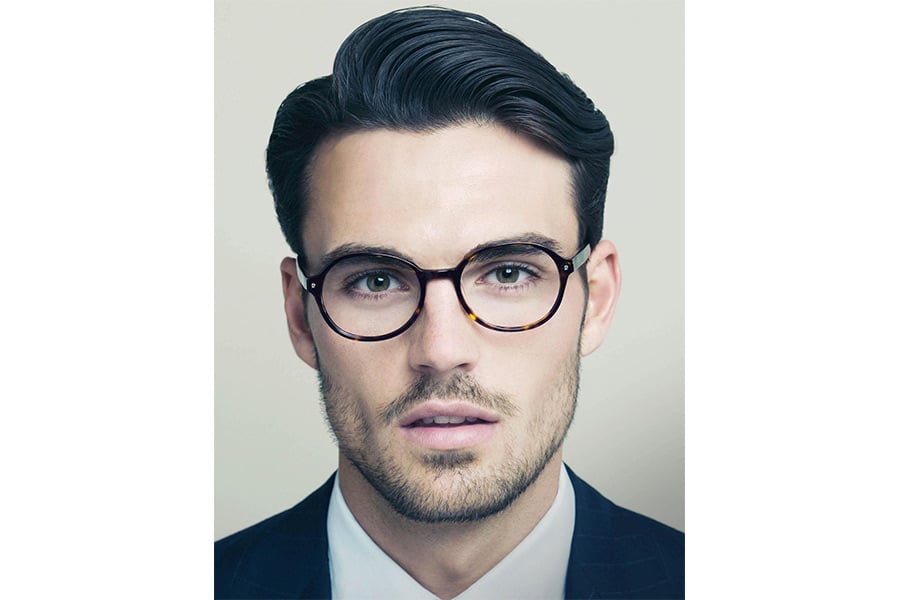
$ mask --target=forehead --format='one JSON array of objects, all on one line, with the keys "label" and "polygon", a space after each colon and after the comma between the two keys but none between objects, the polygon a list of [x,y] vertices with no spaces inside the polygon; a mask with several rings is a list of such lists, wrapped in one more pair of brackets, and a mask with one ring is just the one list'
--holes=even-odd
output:
[{"label": "forehead", "polygon": [[442,267],[457,262],[468,250],[494,240],[537,234],[557,241],[563,253],[577,250],[577,224],[570,167],[565,160],[501,126],[468,124],[424,133],[384,130],[349,133],[323,143],[310,171],[310,205],[304,224],[304,246],[311,268],[322,267],[318,259],[336,248],[350,244],[395,249],[417,261],[424,268]]}]

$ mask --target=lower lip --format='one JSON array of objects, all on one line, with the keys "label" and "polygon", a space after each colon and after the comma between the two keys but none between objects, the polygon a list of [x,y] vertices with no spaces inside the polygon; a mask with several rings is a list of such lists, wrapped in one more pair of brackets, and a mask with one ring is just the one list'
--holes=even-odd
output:
[{"label": "lower lip", "polygon": [[436,450],[448,450],[461,449],[477,445],[486,441],[496,432],[497,423],[476,423],[444,427],[425,426],[413,427],[401,427],[402,434],[409,440],[417,445]]}]

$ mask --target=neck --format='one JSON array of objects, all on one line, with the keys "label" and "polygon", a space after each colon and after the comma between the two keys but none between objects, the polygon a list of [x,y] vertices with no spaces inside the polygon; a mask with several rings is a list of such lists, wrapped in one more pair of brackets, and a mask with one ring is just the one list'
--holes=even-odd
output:
[{"label": "neck", "polygon": [[343,455],[339,459],[341,493],[358,523],[381,549],[424,587],[440,598],[451,598],[457,596],[494,567],[527,536],[546,513],[557,495],[560,469],[562,462],[560,449],[535,481],[506,509],[487,518],[467,523],[424,523],[412,520],[396,512]]}]

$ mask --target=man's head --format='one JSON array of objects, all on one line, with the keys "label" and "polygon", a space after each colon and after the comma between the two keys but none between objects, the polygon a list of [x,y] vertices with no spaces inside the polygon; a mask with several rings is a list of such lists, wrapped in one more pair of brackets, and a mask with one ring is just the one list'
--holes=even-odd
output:
[{"label": "man's head", "polygon": [[[595,350],[607,331],[618,293],[619,275],[614,246],[599,239],[612,138],[605,119],[576,87],[539,56],[480,17],[440,9],[395,12],[362,26],[340,47],[333,74],[296,89],[280,107],[269,147],[267,166],[282,228],[301,265],[286,258],[282,265],[287,316],[295,349],[301,358],[319,371],[324,404],[341,452],[342,481],[363,481],[396,511],[412,519],[432,522],[473,520],[497,513],[514,501],[555,460],[574,412],[580,355]],[[385,315],[409,316],[402,329]],[[549,319],[530,322],[545,312]],[[537,296],[537,314],[529,306]]]}]

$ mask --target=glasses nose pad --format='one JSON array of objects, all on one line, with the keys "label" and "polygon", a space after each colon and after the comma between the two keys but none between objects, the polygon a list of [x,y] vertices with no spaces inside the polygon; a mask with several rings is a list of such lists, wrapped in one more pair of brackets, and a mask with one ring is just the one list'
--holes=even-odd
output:
[{"label": "glasses nose pad", "polygon": [[422,287],[419,313],[425,307],[428,297],[428,291],[429,285],[432,281],[444,279],[448,280],[453,288],[454,297],[461,310],[469,317],[472,318],[471,312],[466,305],[460,285],[460,269],[442,269],[440,270],[423,271],[420,278]]}]

